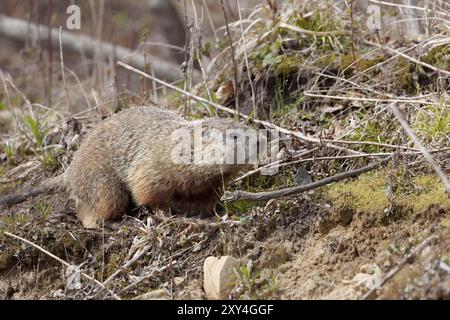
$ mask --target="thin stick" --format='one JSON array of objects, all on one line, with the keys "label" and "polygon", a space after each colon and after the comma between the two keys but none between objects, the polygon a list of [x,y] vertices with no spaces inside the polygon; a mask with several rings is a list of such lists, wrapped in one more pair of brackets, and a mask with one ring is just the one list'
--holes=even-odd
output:
[{"label": "thin stick", "polygon": [[[74,267],[68,263],[60,258],[53,254],[36,244],[26,239],[16,235],[8,232],[4,232],[4,234],[8,236],[19,240],[39,250],[62,264],[67,267]],[[107,290],[112,296],[113,298],[117,300],[121,300],[121,299],[118,295],[114,293],[104,286],[101,282],[94,278],[83,272],[80,272],[81,275],[87,279],[94,282],[96,284],[103,289]]]},{"label": "thin stick", "polygon": [[313,93],[315,91],[306,91],[305,90],[304,95],[312,97],[314,97],[332,99],[340,100],[361,101],[371,102],[390,103],[397,102],[402,103],[425,104],[431,105],[440,106],[441,104],[434,102],[424,100],[402,99],[392,99],[370,98],[361,97],[341,96],[337,96],[321,94],[317,94]]},{"label": "thin stick", "polygon": [[387,148],[400,149],[413,151],[417,151],[420,149],[405,146],[389,144],[376,142],[368,141],[359,141],[339,140],[327,139],[323,139],[324,142],[330,142],[340,144],[345,144],[366,145],[370,145],[383,147]]},{"label": "thin stick", "polygon": [[414,143],[417,147],[422,153],[425,158],[430,164],[437,175],[441,180],[444,186],[449,198],[450,198],[450,182],[445,174],[429,152],[418,138],[403,116],[399,110],[394,104],[390,104],[389,107],[409,137]]},{"label": "thin stick", "polygon": [[208,19],[209,23],[213,32],[214,38],[216,43],[218,43],[219,39],[218,38],[216,29],[214,25],[214,23],[211,16],[210,11],[207,4],[205,0],[202,0],[203,8],[204,6]]},{"label": "thin stick", "polygon": [[235,116],[239,117],[240,104],[239,95],[239,90],[238,75],[237,64],[235,58],[235,52],[233,43],[233,39],[230,32],[228,20],[225,7],[223,1],[223,0],[220,1],[222,8],[223,12],[226,26],[226,30],[229,38],[230,40],[230,46],[232,61],[234,69],[234,93],[236,104],[236,108],[238,112]]},{"label": "thin stick", "polygon": [[60,55],[61,71],[63,83],[64,90],[66,103],[67,105],[67,109],[70,114],[71,111],[69,101],[68,92],[66,82],[64,68],[63,50],[62,41],[62,27],[60,27],[59,30],[59,39]]},{"label": "thin stick", "polygon": [[357,59],[356,55],[355,44],[355,30],[354,11],[354,0],[350,0],[350,9],[351,29],[351,48],[352,52],[353,64],[357,63],[356,64],[356,68],[359,73]]},{"label": "thin stick", "polygon": [[123,271],[128,268],[136,262],[152,248],[152,245],[146,245],[146,246],[124,265],[115,272],[103,282],[103,284],[105,287],[118,275]]},{"label": "thin stick", "polygon": [[279,25],[280,28],[283,28],[303,34],[306,34],[316,36],[317,36],[340,35],[348,33],[345,31],[322,31],[324,32],[317,31],[307,30],[294,25],[286,24],[288,23],[281,22]]},{"label": "thin stick", "polygon": [[421,61],[414,58],[395,49],[386,46],[382,46],[378,44],[365,41],[369,44],[380,48],[385,49],[398,56],[400,56],[415,63],[423,66],[432,70],[443,74],[447,76],[450,76],[450,71],[447,71],[443,69],[441,69],[427,63]]},{"label": "thin stick", "polygon": [[75,72],[70,69],[66,67],[64,68],[73,76],[80,88],[81,92],[85,99],[89,110],[90,109],[92,108],[92,107],[90,103],[89,99],[83,86],[79,78],[76,74]]},{"label": "thin stick", "polygon": [[242,200],[259,201],[265,201],[282,197],[296,194],[321,187],[331,183],[337,182],[348,178],[355,177],[359,175],[379,168],[387,164],[393,158],[395,154],[393,154],[379,161],[362,168],[341,173],[309,184],[291,187],[269,192],[252,193],[239,190],[232,192],[225,192],[221,199],[226,202],[233,202]]},{"label": "thin stick", "polygon": [[[425,8],[416,6],[400,4],[392,3],[385,1],[373,0],[369,0],[369,2],[388,6],[392,6],[400,8],[414,9],[415,10],[423,11],[428,10],[426,11],[432,12],[432,10],[430,9]],[[436,11],[436,13],[441,14],[445,16],[450,16],[450,14],[444,13],[446,12]]]},{"label": "thin stick", "polygon": [[[288,166],[300,163],[307,162],[311,162],[325,160],[342,160],[358,158],[362,158],[379,157],[388,156],[394,154],[391,152],[380,152],[382,153],[377,153],[358,155],[337,156],[323,157],[313,157],[296,160],[288,162],[276,161],[248,172],[233,181],[233,183],[238,182],[247,177],[266,169],[271,169],[275,168]],[[405,157],[408,156],[416,156],[421,154],[420,150],[415,152],[398,152],[398,154]],[[317,151],[317,147],[308,151],[302,153],[293,157],[294,158],[301,157],[312,152]],[[444,148],[444,149],[429,151],[433,153],[444,152],[450,151],[450,148]]]},{"label": "thin stick", "polygon": [[248,59],[246,44],[245,34],[242,21],[241,9],[240,4],[240,0],[235,0],[237,1],[238,13],[243,44],[242,45],[244,53],[244,57],[247,71],[248,81],[250,85],[252,96],[253,112],[253,114],[256,118],[257,114],[256,103],[256,99],[255,90],[253,82],[251,78],[251,74]]}]

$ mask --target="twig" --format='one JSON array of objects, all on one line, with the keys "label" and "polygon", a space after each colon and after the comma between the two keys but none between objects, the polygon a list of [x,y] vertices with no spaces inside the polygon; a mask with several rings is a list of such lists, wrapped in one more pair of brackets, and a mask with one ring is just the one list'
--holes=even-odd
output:
[{"label": "twig", "polygon": [[257,115],[256,102],[256,98],[254,85],[251,77],[251,73],[249,65],[247,52],[245,34],[242,21],[242,17],[240,4],[240,0],[235,0],[237,1],[238,13],[242,38],[242,45],[244,53],[244,58],[247,71],[248,81],[250,85],[252,96],[253,115],[256,117]]},{"label": "twig", "polygon": [[431,242],[438,238],[437,235],[432,235],[430,236],[424,240],[407,255],[401,262],[384,277],[379,287],[375,288],[372,289],[365,293],[361,299],[362,300],[366,300],[373,299],[374,297],[374,293],[401,270],[402,270],[405,265],[413,258],[418,254]]},{"label": "twig", "polygon": [[423,66],[439,73],[441,73],[447,76],[450,76],[450,71],[447,71],[443,69],[441,69],[427,63],[421,61],[414,58],[395,49],[391,48],[387,46],[382,46],[376,43],[371,43],[373,42],[365,41],[369,44],[380,48],[385,49],[398,56],[400,56],[415,63]]},{"label": "twig", "polygon": [[359,141],[343,140],[327,139],[323,139],[324,142],[330,142],[338,144],[346,144],[365,145],[369,145],[378,146],[386,148],[400,149],[412,151],[418,151],[418,149],[405,146],[383,143],[368,141]]},{"label": "twig", "polygon": [[64,68],[73,76],[77,83],[80,88],[81,92],[85,99],[89,110],[90,109],[92,108],[92,107],[90,103],[89,99],[83,86],[79,78],[76,74],[75,72],[70,69],[66,67]]},{"label": "twig", "polygon": [[212,30],[214,37],[216,43],[218,43],[219,39],[217,35],[217,33],[216,29],[214,25],[214,23],[211,16],[210,11],[206,2],[206,0],[202,0],[202,4],[205,9],[207,15],[208,21]]},{"label": "twig", "polygon": [[344,96],[340,96],[321,94],[316,94],[317,91],[304,91],[304,95],[312,97],[341,100],[356,101],[376,102],[385,103],[390,103],[395,102],[404,103],[425,104],[439,106],[442,104],[434,102],[425,100],[405,99],[393,99],[375,98]]},{"label": "twig", "polygon": [[425,147],[416,135],[397,107],[393,104],[389,104],[389,108],[394,114],[397,119],[398,120],[408,136],[422,153],[444,185],[444,186],[449,198],[450,198],[450,182],[445,174],[440,167],[433,158],[429,151]]},{"label": "twig", "polygon": [[[400,8],[415,9],[413,10],[423,11],[428,10],[426,11],[433,12],[431,9],[427,9],[427,8],[409,5],[392,3],[391,2],[376,0],[369,0],[369,2],[380,5],[392,6]],[[445,16],[450,16],[450,14],[440,11],[436,11],[436,13],[441,14]]]},{"label": "twig", "polygon": [[294,25],[286,24],[288,23],[281,22],[279,25],[280,28],[283,28],[300,33],[305,34],[316,36],[320,36],[337,35],[342,35],[348,33],[345,31],[322,31],[324,32],[317,31],[307,30]]},{"label": "twig", "polygon": [[[16,235],[8,232],[4,232],[4,234],[8,236],[19,240],[39,250],[45,254],[56,260],[62,264],[67,267],[73,267],[72,265],[53,254],[36,244],[26,239]],[[80,272],[81,276],[82,276],[89,280],[94,282],[96,284],[103,289],[107,290],[112,296],[113,298],[117,300],[121,300],[121,299],[118,295],[111,291],[107,288],[99,281],[93,277],[83,272]]]},{"label": "twig", "polygon": [[355,30],[354,11],[354,0],[350,0],[350,9],[351,29],[351,47],[352,53],[353,63],[356,63],[356,68],[359,73],[357,59],[356,55],[355,44]]},{"label": "twig", "polygon": [[362,168],[341,173],[309,184],[291,187],[269,192],[252,193],[239,190],[232,192],[225,192],[221,199],[226,202],[233,202],[243,200],[260,201],[264,201],[300,193],[321,187],[331,183],[337,182],[344,179],[355,177],[359,175],[379,168],[387,164],[393,158],[395,154],[393,154],[379,161]]},{"label": "twig", "polygon": [[60,55],[61,71],[63,83],[64,90],[66,103],[67,105],[68,112],[70,112],[71,111],[69,103],[69,99],[68,94],[64,69],[65,71],[64,64],[63,54],[62,37],[62,27],[60,27],[59,30],[59,39]]},{"label": "twig", "polygon": [[24,177],[19,177],[8,179],[0,180],[0,184],[7,184],[19,181],[26,178],[26,176],[22,176]]},{"label": "twig", "polygon": [[233,43],[233,39],[230,32],[228,20],[225,7],[223,1],[223,0],[220,1],[221,4],[224,16],[227,34],[229,38],[230,42],[230,46],[232,61],[233,66],[234,70],[234,93],[236,105],[236,110],[238,111],[235,115],[239,117],[240,103],[239,96],[240,92],[239,92],[238,71],[237,64],[235,58],[235,52]]},{"label": "twig", "polygon": [[115,272],[102,283],[105,287],[117,276],[123,271],[128,268],[136,262],[152,248],[152,246],[150,245],[146,245],[145,247],[136,254],[135,254],[133,258],[131,259],[124,265]]},{"label": "twig", "polygon": [[47,99],[47,104],[52,107],[52,100],[53,78],[53,47],[51,30],[52,30],[53,3],[53,0],[48,0],[47,3],[47,42],[48,64],[48,81],[46,89],[48,95]]},{"label": "twig", "polygon": [[[233,181],[235,183],[247,177],[266,169],[269,170],[274,168],[283,167],[300,163],[306,162],[310,162],[326,160],[340,160],[360,158],[381,157],[388,156],[394,154],[391,152],[382,152],[380,153],[376,153],[360,155],[335,156],[325,157],[314,157],[301,159],[288,162],[277,161],[258,168],[254,170],[248,172]],[[416,156],[422,153],[419,151],[411,152],[398,152],[398,154],[404,157],[411,156]],[[305,155],[310,153],[310,151],[314,152],[318,149],[316,148],[302,153],[298,155],[293,157],[294,158],[301,157]],[[429,151],[434,153],[450,151],[450,148],[444,148],[444,149]]]},{"label": "twig", "polygon": [[[39,185],[35,187],[32,187],[20,192],[9,194],[4,195],[0,195],[0,209],[7,208],[13,205],[24,201],[31,197],[36,196],[43,193],[49,193],[54,192],[60,189],[64,178],[64,174],[49,179],[43,182]],[[2,213],[0,210],[0,216]]]}]

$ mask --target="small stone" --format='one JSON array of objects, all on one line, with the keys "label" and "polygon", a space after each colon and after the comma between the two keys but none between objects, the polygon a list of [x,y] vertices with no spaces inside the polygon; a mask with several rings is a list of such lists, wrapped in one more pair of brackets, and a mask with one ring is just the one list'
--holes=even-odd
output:
[{"label": "small stone", "polygon": [[181,277],[175,277],[174,280],[174,284],[178,286],[185,282],[185,278]]},{"label": "small stone", "polygon": [[238,260],[230,256],[223,256],[219,258],[213,257],[209,257],[205,259],[204,264],[204,286],[205,294],[208,299],[212,300],[227,299],[229,291],[233,288],[234,284],[235,275],[234,270],[238,265]]},{"label": "small stone", "polygon": [[141,295],[133,298],[132,300],[166,300],[170,299],[165,289],[156,289],[158,290],[154,290]]}]

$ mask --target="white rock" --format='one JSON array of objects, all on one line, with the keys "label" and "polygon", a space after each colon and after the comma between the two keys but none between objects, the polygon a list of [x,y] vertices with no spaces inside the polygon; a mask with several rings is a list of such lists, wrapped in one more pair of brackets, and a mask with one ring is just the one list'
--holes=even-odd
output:
[{"label": "white rock", "polygon": [[170,299],[165,289],[156,289],[158,290],[154,290],[141,295],[133,298],[132,300],[166,300]]},{"label": "white rock", "polygon": [[234,270],[238,265],[238,260],[230,256],[223,256],[219,258],[213,257],[212,256],[205,259],[204,264],[204,288],[206,297],[211,300],[226,299],[230,290],[234,286],[234,282],[235,278]]}]

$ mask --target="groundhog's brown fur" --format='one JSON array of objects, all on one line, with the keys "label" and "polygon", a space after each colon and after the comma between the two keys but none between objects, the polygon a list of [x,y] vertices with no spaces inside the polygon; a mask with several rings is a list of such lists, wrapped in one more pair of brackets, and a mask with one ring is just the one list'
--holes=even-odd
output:
[{"label": "groundhog's brown fur", "polygon": [[[127,211],[132,199],[138,205],[164,209],[171,209],[190,214],[203,214],[211,213],[227,182],[234,177],[245,165],[195,164],[176,164],[172,161],[171,154],[175,143],[170,135],[177,129],[192,129],[195,122],[185,120],[173,112],[152,107],[134,107],[119,113],[100,123],[85,139],[76,153],[65,175],[65,181],[72,196],[76,201],[77,215],[86,227],[96,227],[99,221],[119,217]],[[245,126],[231,120],[217,119],[204,119],[201,128],[213,128],[218,130],[244,128]]]}]

